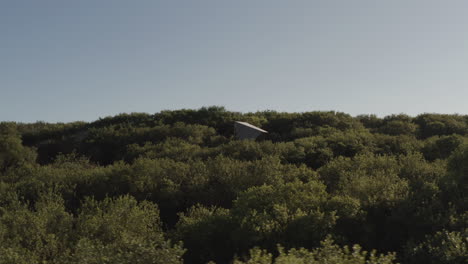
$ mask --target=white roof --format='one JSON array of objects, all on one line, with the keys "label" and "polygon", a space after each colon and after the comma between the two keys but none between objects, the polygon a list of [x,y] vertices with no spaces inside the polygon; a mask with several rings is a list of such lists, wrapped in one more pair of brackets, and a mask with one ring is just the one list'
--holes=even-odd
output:
[{"label": "white roof", "polygon": [[237,123],[250,128],[257,130],[264,133],[268,133],[268,132],[262,129],[248,123],[247,122],[235,121]]}]

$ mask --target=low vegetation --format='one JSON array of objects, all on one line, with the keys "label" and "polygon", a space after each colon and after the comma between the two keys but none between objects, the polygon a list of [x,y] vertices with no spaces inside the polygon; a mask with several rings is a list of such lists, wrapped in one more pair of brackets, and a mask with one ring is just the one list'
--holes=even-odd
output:
[{"label": "low vegetation", "polygon": [[[468,116],[456,115],[424,114],[414,117],[401,114],[381,118],[371,115],[353,117],[344,113],[328,112],[282,113],[271,111],[245,114],[227,111],[220,106],[194,110],[165,111],[154,114],[123,114],[89,123],[83,122],[53,124],[41,122],[29,124],[5,122],[0,123],[0,263],[22,264],[41,263],[122,263],[255,263],[259,264],[318,263],[376,264],[403,263],[467,263],[468,253]],[[245,121],[269,131],[255,141],[235,139],[233,123],[238,120]]]}]

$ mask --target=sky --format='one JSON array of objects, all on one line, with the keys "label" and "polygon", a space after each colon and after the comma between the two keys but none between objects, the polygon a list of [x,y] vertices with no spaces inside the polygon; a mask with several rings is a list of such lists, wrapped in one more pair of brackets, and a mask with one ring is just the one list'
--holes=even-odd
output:
[{"label": "sky", "polygon": [[414,116],[423,113],[451,113],[468,114],[468,1],[398,0],[387,1],[341,0],[305,1],[287,0],[196,0],[83,0],[75,1],[53,0],[0,0],[0,121],[33,122],[38,121],[55,122],[88,121],[121,113],[141,112],[154,113],[161,111],[186,108],[195,109],[205,106],[223,106],[232,111],[249,112],[268,110],[295,112],[335,110],[353,115],[366,114],[386,115],[404,113]]}]

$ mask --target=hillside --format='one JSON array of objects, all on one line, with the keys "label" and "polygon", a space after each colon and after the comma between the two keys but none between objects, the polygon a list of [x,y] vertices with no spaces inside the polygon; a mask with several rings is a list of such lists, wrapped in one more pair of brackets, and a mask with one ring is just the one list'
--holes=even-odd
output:
[{"label": "hillside", "polygon": [[[273,111],[250,113],[230,112],[221,107],[209,107],[196,110],[163,111],[155,114],[133,113],[103,118],[93,122],[53,123],[0,123],[0,263],[205,263],[209,261],[220,263],[365,263],[466,263],[468,256],[468,115],[424,114],[414,117],[401,114],[379,118],[373,115],[352,116],[337,112],[282,113]],[[234,131],[234,121],[248,122],[269,132],[254,140],[237,140]]]}]

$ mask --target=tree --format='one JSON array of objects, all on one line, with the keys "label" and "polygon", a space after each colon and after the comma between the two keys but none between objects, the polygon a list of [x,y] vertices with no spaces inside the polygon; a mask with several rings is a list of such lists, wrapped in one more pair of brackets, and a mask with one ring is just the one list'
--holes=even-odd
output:
[{"label": "tree", "polygon": [[78,242],[71,258],[70,263],[116,263],[120,264],[141,263],[145,264],[168,263],[174,264],[178,263],[182,263],[182,255],[184,251],[180,245],[171,246],[170,241],[165,240],[161,227],[159,216],[159,211],[156,205],[149,202],[143,202],[139,203],[133,198],[129,196],[124,196],[114,199],[106,199],[100,202],[88,198],[83,205],[77,220],[77,226]]},{"label": "tree", "polygon": [[185,263],[206,263],[209,261],[215,261],[219,263],[228,263],[233,257],[236,249],[231,239],[232,233],[236,226],[230,217],[229,210],[217,207],[205,207],[198,204],[188,209],[187,213],[180,213],[178,222],[172,235],[175,241],[183,241],[184,246],[187,250],[184,256]]},{"label": "tree", "polygon": [[408,255],[407,263],[450,264],[465,264],[468,257],[468,232],[450,232],[445,230],[435,233],[434,235],[426,236],[426,239],[414,247],[410,247],[407,249]]},{"label": "tree", "polygon": [[274,186],[268,185],[253,187],[242,193],[236,201],[232,210],[231,209],[233,219],[239,224],[239,231],[234,233],[239,244],[241,251],[253,246],[261,246],[272,250],[278,242],[288,247],[297,246],[301,246],[310,247],[318,244],[321,239],[332,229],[336,221],[336,216],[334,211],[328,211],[326,205],[328,196],[325,190],[325,186],[317,181],[312,181],[305,183],[298,181],[289,183],[279,184]]},{"label": "tree", "polygon": [[303,248],[286,250],[280,246],[278,246],[279,255],[273,259],[273,255],[264,250],[257,248],[250,250],[250,257],[245,262],[237,260],[233,264],[316,264],[320,264],[324,263],[331,264],[366,264],[370,263],[377,264],[390,264],[395,263],[396,257],[394,253],[383,254],[377,255],[376,251],[366,252],[359,245],[355,245],[351,248],[347,246],[340,247],[332,242],[334,241],[328,238],[321,242],[321,246],[317,248],[310,250]]},{"label": "tree", "polygon": [[0,123],[0,173],[5,173],[8,169],[12,168],[16,168],[27,163],[31,163],[35,162],[36,157],[36,153],[32,150],[22,145],[20,136],[19,135],[14,124],[8,123]]}]

